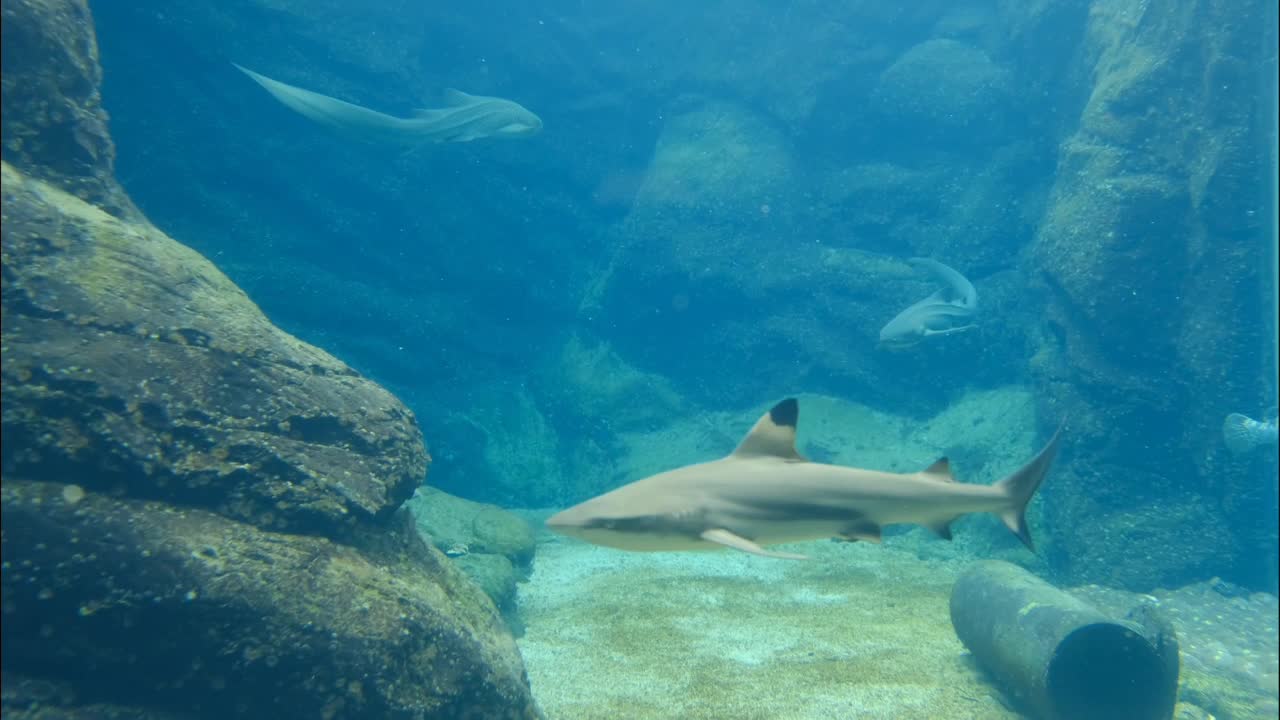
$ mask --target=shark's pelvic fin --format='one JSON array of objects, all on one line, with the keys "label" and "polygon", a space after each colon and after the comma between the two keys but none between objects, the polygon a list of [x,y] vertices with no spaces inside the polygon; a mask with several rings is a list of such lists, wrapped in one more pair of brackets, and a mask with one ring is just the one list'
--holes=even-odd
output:
[{"label": "shark's pelvic fin", "polygon": [[923,526],[932,531],[939,537],[948,541],[952,540],[952,534],[950,524],[957,518],[953,517],[940,521],[926,524]]},{"label": "shark's pelvic fin", "polygon": [[859,541],[872,542],[877,544],[881,542],[881,527],[873,522],[866,520],[855,520],[842,530],[839,537],[849,542]]},{"label": "shark's pelvic fin", "polygon": [[770,456],[797,461],[805,460],[795,449],[796,429],[798,418],[798,401],[794,398],[788,398],[778,403],[759,419],[731,455],[740,458]]},{"label": "shark's pelvic fin", "polygon": [[950,470],[948,457],[942,457],[936,461],[927,468],[919,473],[921,477],[942,482],[954,482],[954,478]]},{"label": "shark's pelvic fin", "polygon": [[923,329],[922,334],[927,337],[951,335],[977,328],[977,324],[969,324],[967,325],[940,330],[928,329]]},{"label": "shark's pelvic fin", "polygon": [[765,557],[802,560],[808,559],[806,555],[767,550],[754,542],[722,528],[705,530],[701,535],[702,539],[744,552]]}]

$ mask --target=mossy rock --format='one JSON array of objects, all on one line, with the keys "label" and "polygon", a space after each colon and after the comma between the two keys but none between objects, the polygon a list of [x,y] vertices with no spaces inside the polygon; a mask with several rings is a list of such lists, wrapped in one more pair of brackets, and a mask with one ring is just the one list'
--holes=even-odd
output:
[{"label": "mossy rock", "polygon": [[406,504],[415,519],[420,530],[438,549],[451,555],[485,554],[503,556],[515,567],[527,567],[532,560],[535,544],[533,529],[523,519],[495,505],[480,503],[453,496],[435,488],[418,488],[415,495]]}]

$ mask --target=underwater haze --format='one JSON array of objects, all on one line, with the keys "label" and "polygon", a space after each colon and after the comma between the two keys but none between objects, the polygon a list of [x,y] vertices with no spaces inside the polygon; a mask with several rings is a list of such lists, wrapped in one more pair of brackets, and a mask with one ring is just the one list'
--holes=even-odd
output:
[{"label": "underwater haze", "polygon": [[[578,2],[258,0],[194,3],[3,0],[3,714],[17,718],[1098,718],[1274,718],[1280,710],[1277,623],[1277,11],[1274,1],[1104,0]],[[1097,626],[1124,628],[1127,640],[1073,637]],[[1071,658],[1126,657],[1107,671]]]}]

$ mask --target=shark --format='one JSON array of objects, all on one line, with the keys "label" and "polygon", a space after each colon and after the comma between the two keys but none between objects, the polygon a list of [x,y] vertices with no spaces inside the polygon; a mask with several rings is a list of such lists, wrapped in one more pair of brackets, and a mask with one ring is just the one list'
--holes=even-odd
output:
[{"label": "shark", "polygon": [[419,109],[409,118],[395,117],[335,98],[278,81],[234,63],[235,67],[247,75],[285,106],[315,122],[368,141],[414,144],[449,142],[468,142],[483,138],[523,138],[539,133],[543,124],[539,117],[516,102],[502,98],[474,95],[451,89],[444,91],[445,107],[436,109]]},{"label": "shark", "polygon": [[796,398],[787,398],[762,415],[732,453],[718,460],[681,467],[638,480],[552,515],[545,523],[554,531],[598,545],[632,551],[685,551],[731,549],[770,558],[807,559],[804,555],[767,549],[769,545],[831,538],[879,543],[884,526],[907,523],[925,526],[947,540],[951,538],[950,523],[968,513],[993,513],[1033,552],[1035,547],[1025,519],[1025,510],[1051,466],[1061,440],[1062,425],[1038,454],[1015,472],[989,486],[954,482],[945,456],[916,473],[895,473],[814,462],[802,457],[794,447],[800,406]]},{"label": "shark", "polygon": [[911,346],[934,336],[954,334],[971,329],[977,326],[969,321],[976,313],[978,308],[978,294],[973,285],[957,271],[937,261],[926,258],[912,258],[909,262],[914,265],[924,267],[933,273],[947,285],[903,310],[880,330],[879,341],[881,346],[891,349],[899,349]]}]

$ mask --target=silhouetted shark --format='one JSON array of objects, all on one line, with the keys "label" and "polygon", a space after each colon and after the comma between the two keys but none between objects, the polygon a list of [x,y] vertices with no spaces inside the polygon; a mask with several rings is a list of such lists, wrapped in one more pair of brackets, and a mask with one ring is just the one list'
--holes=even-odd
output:
[{"label": "silhouetted shark", "polygon": [[973,317],[978,309],[978,298],[976,290],[971,283],[955,270],[939,262],[924,258],[913,258],[910,262],[914,265],[927,267],[946,283],[947,287],[939,290],[902,311],[881,329],[879,336],[880,345],[891,348],[902,348],[918,343],[929,337],[956,333],[977,327],[973,323],[957,324]]},{"label": "silhouetted shark", "polygon": [[233,63],[284,105],[310,119],[362,139],[416,144],[435,142],[466,142],[482,138],[515,138],[531,136],[541,130],[542,122],[539,117],[515,102],[500,98],[470,95],[456,90],[446,90],[444,96],[447,107],[417,110],[412,118],[398,118],[331,97],[280,82]]}]

